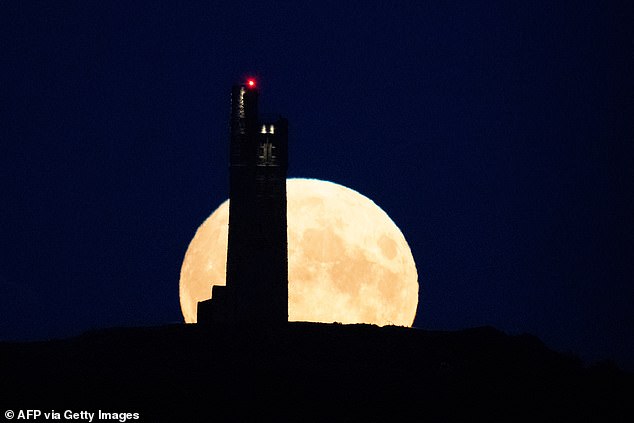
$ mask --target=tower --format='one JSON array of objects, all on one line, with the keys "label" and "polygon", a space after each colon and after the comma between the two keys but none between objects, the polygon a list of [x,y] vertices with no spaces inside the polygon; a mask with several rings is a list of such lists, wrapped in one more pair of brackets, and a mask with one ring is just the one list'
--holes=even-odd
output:
[{"label": "tower", "polygon": [[198,322],[221,321],[277,325],[288,321],[288,285],[286,176],[288,164],[288,121],[280,116],[264,117],[258,114],[258,91],[255,81],[250,79],[247,83],[233,86],[231,97],[229,162],[230,195],[226,287],[214,286],[211,300],[199,303]]}]

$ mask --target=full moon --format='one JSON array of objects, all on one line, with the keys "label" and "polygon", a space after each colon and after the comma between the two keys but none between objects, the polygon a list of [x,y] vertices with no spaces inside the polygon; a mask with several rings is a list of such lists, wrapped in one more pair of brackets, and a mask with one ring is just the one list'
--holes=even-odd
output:
[{"label": "full moon", "polygon": [[[409,247],[402,233],[390,217],[370,199],[349,188],[330,182],[312,179],[288,179],[287,185],[288,287],[288,312],[290,321],[332,322],[411,326],[415,317],[418,300],[418,278],[415,263]],[[211,285],[225,285],[228,235],[229,199],[216,209],[198,229],[186,252],[180,274],[180,302],[183,315],[186,323],[195,323],[197,319],[197,302],[211,298]]]}]

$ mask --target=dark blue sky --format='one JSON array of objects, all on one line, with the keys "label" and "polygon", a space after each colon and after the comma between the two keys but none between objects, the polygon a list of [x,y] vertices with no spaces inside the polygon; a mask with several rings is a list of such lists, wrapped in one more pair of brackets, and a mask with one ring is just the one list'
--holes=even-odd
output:
[{"label": "dark blue sky", "polygon": [[633,15],[629,2],[482,1],[430,2],[211,2],[7,1],[0,3],[0,173],[1,179],[0,340],[37,339],[74,335],[91,328],[159,324],[182,321],[177,293],[180,264],[196,228],[228,195],[227,153],[230,86],[250,74],[260,78],[262,110],[282,113],[290,121],[290,176],[320,178],[343,184],[371,198],[393,218],[410,244],[419,271],[420,299],[416,325],[428,329],[452,329],[489,324],[510,333],[531,332],[556,349],[573,352],[589,360],[609,358],[634,371],[634,140]]}]

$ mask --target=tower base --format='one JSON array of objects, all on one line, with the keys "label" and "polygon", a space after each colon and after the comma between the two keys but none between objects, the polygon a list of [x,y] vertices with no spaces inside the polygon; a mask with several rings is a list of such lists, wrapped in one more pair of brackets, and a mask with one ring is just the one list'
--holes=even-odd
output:
[{"label": "tower base", "polygon": [[208,300],[198,302],[197,309],[197,322],[200,324],[227,323],[229,320],[227,298],[227,286],[213,285],[212,288],[212,297]]}]

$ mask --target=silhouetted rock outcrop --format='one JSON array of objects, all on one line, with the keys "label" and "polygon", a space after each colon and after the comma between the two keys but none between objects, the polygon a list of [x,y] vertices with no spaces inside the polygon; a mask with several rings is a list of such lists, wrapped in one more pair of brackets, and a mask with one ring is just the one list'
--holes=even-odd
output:
[{"label": "silhouetted rock outcrop", "polygon": [[511,420],[545,418],[549,420],[600,417],[600,421],[627,420],[633,416],[634,377],[609,363],[586,367],[577,358],[549,350],[536,338],[528,335],[510,336],[488,327],[452,332],[436,332],[396,327],[302,323],[290,323],[284,328],[178,325],[150,328],[101,330],[66,340],[30,343],[0,343],[1,385],[5,409],[76,410],[140,413],[141,421],[213,421],[227,417],[235,421],[264,420],[267,416],[297,420],[393,419],[397,417],[438,417],[443,420],[459,417],[486,417]]}]

